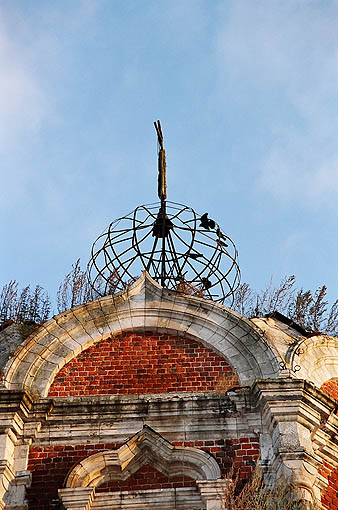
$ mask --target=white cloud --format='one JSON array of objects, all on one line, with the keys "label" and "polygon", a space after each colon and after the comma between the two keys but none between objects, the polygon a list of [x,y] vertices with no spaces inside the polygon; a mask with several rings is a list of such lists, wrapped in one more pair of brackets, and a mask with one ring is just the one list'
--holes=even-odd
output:
[{"label": "white cloud", "polygon": [[[252,88],[254,101],[256,91],[268,100],[273,96],[277,110],[272,113],[274,137],[270,141],[265,158],[261,165],[258,186],[264,193],[269,192],[277,199],[291,201],[297,198],[304,203],[310,203],[312,199],[318,200],[323,204],[328,201],[324,194],[338,198],[338,146],[337,142],[338,126],[338,4],[335,0],[327,2],[298,0],[260,0],[256,2],[249,0],[238,0],[230,3],[230,7],[223,12],[226,21],[219,35],[219,57],[221,73],[225,69],[233,83],[247,84]],[[224,74],[222,79],[228,79]]]},{"label": "white cloud", "polygon": [[[299,136],[299,149],[293,153],[284,146],[280,148],[276,147],[272,148],[262,164],[258,182],[258,188],[266,194],[270,194],[274,198],[287,203],[291,202],[307,206],[312,209],[315,209],[322,206],[337,207],[338,189],[338,155],[320,158],[309,148],[309,154],[306,153],[306,147],[301,145],[303,140]],[[313,153],[313,159],[310,157]]]},{"label": "white cloud", "polygon": [[56,89],[62,87],[62,74],[67,64],[67,57],[68,53],[64,51],[64,45],[69,38],[82,30],[86,30],[94,18],[98,8],[102,3],[97,0],[79,0],[75,6],[69,6],[65,9],[60,5],[48,4],[33,8],[29,16],[25,17],[25,8],[11,3],[0,8],[0,67],[1,71],[0,88],[0,147],[8,148],[8,143],[12,141],[18,141],[18,136],[23,135],[27,136],[32,135],[41,128],[42,122],[47,119],[56,121],[58,115],[55,109],[55,99]]},{"label": "white cloud", "polygon": [[3,24],[0,24],[0,66],[1,70],[0,89],[0,147],[6,146],[16,138],[22,130],[34,130],[39,127],[43,118],[46,105],[46,99],[43,91],[38,79],[26,64],[22,56],[23,51],[12,42],[9,37]]},{"label": "white cloud", "polygon": [[313,172],[307,188],[309,196],[324,203],[338,197],[338,156],[334,156],[329,160],[324,161],[321,166],[317,166]]},{"label": "white cloud", "polygon": [[[55,187],[55,177],[52,172],[47,172],[45,166],[39,163],[39,150],[44,148],[43,138],[49,127],[53,128],[62,124],[65,113],[60,107],[60,96],[64,95],[63,78],[69,67],[68,53],[64,47],[68,42],[68,38],[78,31],[85,30],[94,16],[99,4],[98,0],[81,0],[74,6],[69,6],[67,13],[61,6],[49,5],[37,7],[35,12],[33,7],[31,13],[28,6],[19,6],[11,3],[0,8],[0,67],[1,71],[0,84],[0,151],[3,164],[0,171],[2,182],[0,189],[0,209],[7,213],[17,203],[25,203],[26,209],[34,205]],[[48,198],[51,203],[55,203],[57,193],[54,191]],[[32,197],[39,190],[38,196]],[[25,7],[29,10],[26,14]]]}]

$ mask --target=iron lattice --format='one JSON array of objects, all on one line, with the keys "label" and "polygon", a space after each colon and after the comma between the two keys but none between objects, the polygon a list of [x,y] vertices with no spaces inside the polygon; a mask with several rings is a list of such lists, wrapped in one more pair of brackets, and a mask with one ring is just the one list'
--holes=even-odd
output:
[{"label": "iron lattice", "polygon": [[232,305],[234,292],[239,285],[240,273],[237,261],[237,250],[232,240],[226,235],[222,233],[220,228],[207,214],[199,215],[191,208],[180,204],[161,200],[161,202],[137,207],[133,212],[111,223],[106,232],[99,236],[93,245],[88,270],[89,281],[95,295],[102,296],[125,290],[145,270],[163,287],[179,292],[202,297],[223,303],[229,298],[227,304]]}]

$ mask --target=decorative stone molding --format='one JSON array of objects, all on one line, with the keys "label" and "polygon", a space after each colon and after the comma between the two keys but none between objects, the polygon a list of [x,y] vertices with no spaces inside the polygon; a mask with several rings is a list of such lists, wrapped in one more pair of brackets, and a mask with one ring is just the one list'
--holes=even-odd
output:
[{"label": "decorative stone molding", "polygon": [[11,482],[14,480],[15,474],[13,471],[13,468],[9,461],[5,459],[1,459],[0,462],[0,508],[1,510],[5,508],[4,498],[9,488]]},{"label": "decorative stone molding", "polygon": [[220,510],[224,509],[223,501],[225,496],[228,484],[228,480],[224,479],[220,479],[216,480],[207,480],[197,481],[197,485],[199,489],[201,496],[203,502],[205,502],[206,510]]},{"label": "decorative stone molding", "polygon": [[26,492],[26,488],[30,486],[31,481],[31,477],[27,469],[30,438],[25,438],[25,425],[28,423],[32,409],[33,403],[29,396],[22,392],[4,390],[0,392],[0,508],[6,508],[6,510],[24,510],[27,508],[25,500]]},{"label": "decorative stone molding", "polygon": [[85,496],[90,495],[91,498],[94,494],[94,489],[90,494],[90,488],[86,489],[81,488],[79,489],[59,489],[59,496],[64,506],[65,510],[107,510],[119,510],[123,509],[128,510],[144,510],[144,508],[151,508],[155,510],[205,510],[205,507],[197,490],[193,488],[184,488],[153,490],[141,491],[137,492],[133,491],[102,493],[95,494],[95,498],[87,501]]},{"label": "decorative stone molding", "polygon": [[184,475],[196,479],[212,480],[220,477],[220,469],[214,458],[206,452],[193,448],[175,447],[149,427],[145,425],[141,431],[135,435],[121,447],[117,450],[106,451],[88,457],[75,466],[69,474],[66,481],[66,488],[89,487],[96,487],[110,480],[125,480],[146,464],[152,465],[159,471],[167,476],[172,477]]},{"label": "decorative stone molding", "polygon": [[320,398],[322,393],[312,385],[303,380],[293,379],[280,379],[275,381],[257,381],[251,390],[261,408],[263,429],[260,437],[261,441],[262,463],[265,473],[267,482],[273,484],[280,476],[293,474],[294,480],[301,491],[304,499],[310,501],[316,499],[320,502],[321,492],[326,482],[318,472],[324,458],[331,460],[332,453],[327,450],[333,447],[332,440],[338,434],[338,417],[331,415],[335,405],[330,398]]},{"label": "decorative stone molding", "polygon": [[77,488],[66,488],[58,490],[59,498],[63,505],[66,510],[90,510],[92,507],[92,503],[95,496],[95,490],[91,487],[81,487]]},{"label": "decorative stone molding", "polygon": [[313,382],[316,386],[320,388],[322,384],[331,379],[337,377],[338,369],[338,338],[322,335],[317,336],[312,336],[308,338],[304,338],[293,345],[288,351],[287,356],[291,366],[298,366],[297,377]]},{"label": "decorative stone molding", "polygon": [[32,476],[29,470],[24,470],[16,473],[15,478],[11,482],[8,490],[6,494],[4,499],[5,505],[5,510],[27,510],[28,506],[26,500],[26,490],[31,484]]},{"label": "decorative stone molding", "polygon": [[28,389],[32,395],[45,397],[57,372],[71,359],[100,340],[125,331],[150,331],[172,333],[194,339],[227,359],[244,385],[250,384],[257,378],[276,378],[279,373],[279,367],[274,353],[251,322],[220,304],[200,298],[184,295],[162,288],[146,272],[126,291],[117,295],[105,297],[93,302],[72,309],[56,316],[44,324],[17,349],[14,357],[9,360],[4,371],[4,383],[8,389]]},{"label": "decorative stone molding", "polygon": [[[226,481],[220,479],[220,469],[214,458],[207,452],[193,448],[175,447],[145,424],[144,428],[117,450],[112,450],[93,455],[85,459],[75,466],[67,477],[65,489],[59,489],[59,498],[66,510],[88,510],[98,508],[108,508],[117,509],[124,508],[132,510],[141,509],[147,504],[159,510],[164,509],[176,508],[202,510],[201,497],[206,503],[207,510],[221,510],[220,499],[224,492]],[[199,496],[197,490],[193,488],[164,489],[115,493],[106,492],[95,494],[95,488],[110,480],[125,480],[136,472],[145,464],[149,464],[162,473],[169,477],[182,476],[188,476],[195,479],[203,479],[197,482],[201,496]]]}]

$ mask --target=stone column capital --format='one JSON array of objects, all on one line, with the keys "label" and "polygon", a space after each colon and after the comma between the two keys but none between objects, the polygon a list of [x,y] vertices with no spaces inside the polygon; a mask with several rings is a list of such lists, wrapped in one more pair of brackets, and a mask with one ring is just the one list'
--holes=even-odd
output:
[{"label": "stone column capital", "polygon": [[226,479],[217,479],[215,480],[205,480],[197,481],[196,484],[200,492],[202,501],[206,504],[206,510],[220,510],[223,508],[222,505],[229,481]]},{"label": "stone column capital", "polygon": [[58,490],[59,498],[63,505],[66,510],[90,510],[92,505],[93,500],[95,495],[95,488],[91,487],[81,487],[77,488],[64,488]]}]

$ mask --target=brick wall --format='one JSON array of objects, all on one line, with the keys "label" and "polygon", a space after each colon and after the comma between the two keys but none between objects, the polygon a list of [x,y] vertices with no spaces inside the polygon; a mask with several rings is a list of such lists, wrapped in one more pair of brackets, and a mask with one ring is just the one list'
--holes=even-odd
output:
[{"label": "brick wall", "polygon": [[111,481],[100,485],[96,492],[113,491],[132,491],[156,489],[160,489],[184,487],[195,487],[195,480],[185,476],[175,477],[169,478],[161,473],[151,466],[147,465],[141,468],[125,481]]},{"label": "brick wall", "polygon": [[[121,446],[117,444],[100,444],[90,445],[77,445],[39,446],[30,448],[28,469],[32,472],[32,485],[27,494],[29,510],[50,510],[56,507],[52,504],[58,499],[57,489],[62,487],[67,474],[72,467],[86,457],[104,450],[115,449]],[[223,475],[227,473],[233,464],[239,470],[241,479],[248,479],[259,456],[259,446],[256,438],[242,438],[240,439],[231,439],[196,441],[173,442],[174,446],[196,447],[209,452],[213,455],[219,464]],[[185,486],[192,486],[192,481],[187,477],[177,477],[173,479],[169,479],[149,466],[145,466],[124,482],[110,483],[106,486],[111,490],[133,490],[137,487],[145,486],[149,489],[170,486],[180,487]]]},{"label": "brick wall", "polygon": [[[338,510],[338,469],[334,470],[328,463],[324,462],[323,463],[318,472],[328,480],[328,487],[322,491],[322,496],[321,500],[324,508],[331,510]],[[338,378],[332,378],[323,384],[320,389],[328,395],[334,399],[338,400]]]},{"label": "brick wall", "polygon": [[172,444],[176,446],[195,447],[207,451],[213,455],[217,461],[221,469],[222,475],[226,475],[228,473],[232,466],[240,472],[240,479],[249,479],[259,457],[260,452],[259,447],[259,443],[257,438],[242,438],[238,439],[224,439],[218,440],[196,441],[173,442]]},{"label": "brick wall", "polygon": [[328,463],[324,462],[323,463],[318,472],[328,480],[328,487],[322,491],[322,496],[321,500],[323,507],[329,510],[338,510],[338,469],[333,469]]},{"label": "brick wall", "polygon": [[122,445],[112,444],[96,444],[92,445],[66,445],[35,447],[30,447],[28,468],[32,473],[32,485],[28,492],[27,497],[29,505],[29,510],[50,510],[54,507],[52,502],[58,498],[57,489],[63,487],[63,483],[70,468],[86,457],[107,449],[115,449]]},{"label": "brick wall", "polygon": [[50,388],[49,397],[58,397],[105,394],[152,393],[186,391],[200,391],[225,390],[239,385],[238,378],[226,360],[202,345],[192,340],[174,336],[145,334],[139,335],[129,333],[103,340],[86,350],[68,363],[60,370]]},{"label": "brick wall", "polygon": [[324,383],[321,387],[320,389],[331,397],[336,399],[337,401],[338,399],[338,378],[332,378]]},{"label": "brick wall", "polygon": [[245,439],[247,438],[242,438],[238,440],[232,440],[232,447],[234,451],[234,467],[240,471],[240,479],[249,479],[252,473],[255,468],[257,462],[260,455],[259,441],[255,438]]}]

